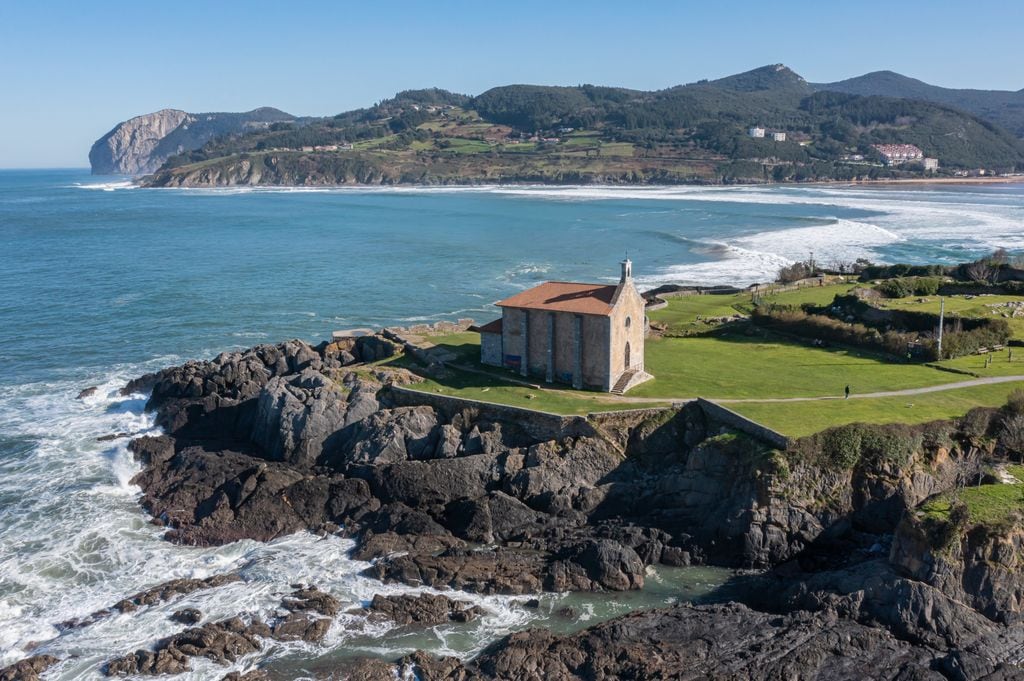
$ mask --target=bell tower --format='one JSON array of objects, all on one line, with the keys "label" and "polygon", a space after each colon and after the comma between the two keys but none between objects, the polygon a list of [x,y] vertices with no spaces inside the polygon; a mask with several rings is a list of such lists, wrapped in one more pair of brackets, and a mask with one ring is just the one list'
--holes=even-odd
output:
[{"label": "bell tower", "polygon": [[632,262],[627,258],[621,261],[621,271],[620,284],[632,283]]}]

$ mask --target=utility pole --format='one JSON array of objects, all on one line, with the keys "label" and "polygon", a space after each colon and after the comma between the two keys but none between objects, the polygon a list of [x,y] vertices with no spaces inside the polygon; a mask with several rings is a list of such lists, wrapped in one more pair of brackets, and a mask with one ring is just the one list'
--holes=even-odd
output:
[{"label": "utility pole", "polygon": [[940,297],[940,313],[938,335],[938,344],[937,342],[938,355],[937,360],[942,361],[942,346],[944,314],[944,297]]}]

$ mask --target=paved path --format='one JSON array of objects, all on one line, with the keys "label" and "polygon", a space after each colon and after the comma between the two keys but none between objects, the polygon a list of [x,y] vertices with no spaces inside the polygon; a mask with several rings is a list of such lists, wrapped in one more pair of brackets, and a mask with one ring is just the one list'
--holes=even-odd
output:
[{"label": "paved path", "polygon": [[[889,391],[883,391],[868,393],[851,393],[848,399],[875,398],[916,395],[984,385],[1024,381],[1024,375],[1001,376],[987,377],[923,387]],[[804,397],[780,398],[768,398],[716,399],[715,402],[726,403],[765,402],[796,402],[834,400],[842,400],[846,398],[842,395],[834,396]]]},{"label": "paved path", "polygon": [[[863,393],[851,392],[849,399],[858,399],[908,396],[966,388],[977,386],[1015,382],[1024,382],[1024,375],[1006,375],[972,379],[923,387],[898,390]],[[711,401],[723,404],[756,403],[778,403],[841,400],[845,399],[844,395],[777,398],[705,398]],[[647,404],[664,402],[683,403],[695,400],[694,396],[678,397],[645,397],[600,395],[599,401],[606,404],[625,403],[643,403]],[[550,392],[561,393],[568,397],[579,397],[580,391],[546,387],[509,377],[499,377],[511,383]],[[460,364],[449,363],[454,368],[497,378],[493,373]]]}]

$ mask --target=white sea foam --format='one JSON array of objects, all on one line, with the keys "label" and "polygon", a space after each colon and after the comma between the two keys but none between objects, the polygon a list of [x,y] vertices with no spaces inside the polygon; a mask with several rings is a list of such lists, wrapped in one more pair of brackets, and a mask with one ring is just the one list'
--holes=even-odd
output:
[{"label": "white sea foam", "polygon": [[[199,608],[209,621],[248,612],[266,618],[278,613],[280,601],[294,583],[312,583],[338,597],[346,610],[364,605],[376,594],[439,592],[400,585],[386,585],[361,574],[368,564],[349,558],[352,540],[301,533],[264,544],[248,540],[211,548],[181,547],[162,540],[162,530],[150,524],[137,505],[138,489],[129,482],[140,469],[127,450],[127,438],[101,443],[95,439],[108,433],[155,433],[151,417],[143,412],[145,396],[119,396],[118,389],[130,377],[168,363],[164,357],[145,367],[125,367],[99,384],[96,394],[77,400],[78,381],[23,385],[0,397],[0,434],[16,443],[12,455],[0,460],[0,610],[0,666],[34,653],[50,653],[63,660],[47,677],[51,679],[101,679],[100,666],[106,660],[146,646],[184,627],[169,622],[169,615],[184,606]],[[486,613],[472,624],[433,628],[412,637],[386,622],[370,621],[353,611],[338,616],[321,645],[270,642],[259,658],[318,657],[340,648],[363,649],[371,646],[390,658],[423,646],[441,654],[470,655],[503,634],[525,626],[541,615],[520,605],[522,598],[458,593],[457,598],[481,606]],[[128,614],[117,614],[80,629],[61,631],[56,625],[69,619],[85,617],[131,594],[176,577],[201,577],[236,570],[245,581],[195,593]],[[251,667],[255,659],[245,658],[227,670],[197,659],[186,679],[219,678],[232,669]]]},{"label": "white sea foam", "polygon": [[113,191],[139,188],[132,180],[122,180],[120,181],[115,181],[92,183],[77,183],[73,186],[77,188],[93,190]]}]

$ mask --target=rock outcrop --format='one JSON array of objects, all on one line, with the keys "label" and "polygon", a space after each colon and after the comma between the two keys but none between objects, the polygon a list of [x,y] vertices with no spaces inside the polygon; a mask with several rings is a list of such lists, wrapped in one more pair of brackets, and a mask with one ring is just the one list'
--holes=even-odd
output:
[{"label": "rock outcrop", "polygon": [[[942,577],[898,557],[918,554],[895,529],[910,508],[954,486],[968,456],[955,443],[955,434],[931,425],[911,430],[829,434],[782,453],[722,426],[697,406],[595,418],[542,419],[492,406],[413,397],[390,386],[400,376],[385,367],[352,367],[361,357],[376,358],[384,343],[315,346],[291,340],[163,370],[125,388],[153,391],[148,405],[167,434],[135,439],[130,448],[146,467],[134,481],[143,488],[142,503],[173,541],[210,545],[246,538],[265,540],[302,529],[345,533],[357,539],[355,558],[372,561],[367,574],[383,581],[484,593],[525,594],[544,591],[640,589],[648,564],[685,565],[702,563],[776,569],[743,584],[733,597],[746,605],[681,606],[617,619],[566,638],[538,632],[511,635],[470,663],[415,656],[400,663],[423,679],[676,677],[691,678],[850,678],[870,667],[883,679],[1012,678],[1022,637],[1005,626],[1016,621],[1018,591],[1008,575],[971,570],[1004,554],[991,544],[967,546],[962,571]],[[316,641],[323,636],[337,606],[314,591],[301,590],[283,605],[290,614],[264,625],[259,636]],[[453,599],[375,599],[375,609],[404,624],[469,617]],[[368,663],[359,669],[370,675],[396,667]],[[136,654],[138,669],[157,664]],[[870,443],[851,451],[849,441]]]},{"label": "rock outcrop", "polygon": [[60,661],[56,658],[46,654],[32,656],[0,669],[0,681],[39,681],[41,674]]},{"label": "rock outcrop", "polygon": [[218,136],[243,132],[278,122],[292,121],[295,117],[272,108],[260,108],[246,113],[212,113],[192,114],[176,109],[166,109],[132,118],[119,124],[94,143],[88,155],[93,174],[100,175],[117,174],[137,176],[155,172],[171,156],[196,149]]}]

